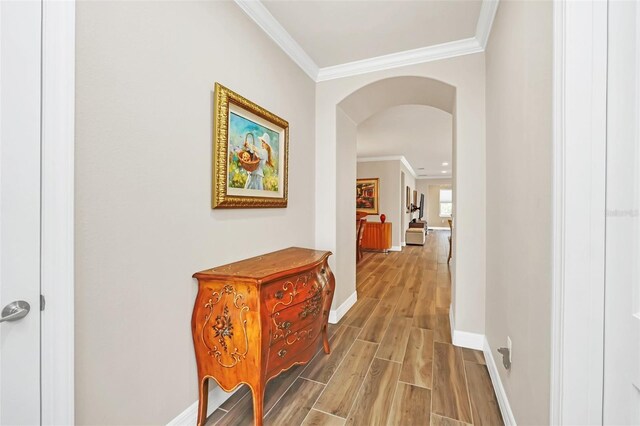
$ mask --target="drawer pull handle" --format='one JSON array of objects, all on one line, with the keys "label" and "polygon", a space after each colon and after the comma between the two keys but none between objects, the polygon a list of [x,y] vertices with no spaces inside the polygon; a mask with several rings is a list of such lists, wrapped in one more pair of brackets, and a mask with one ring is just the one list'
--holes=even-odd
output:
[{"label": "drawer pull handle", "polygon": [[275,298],[278,299],[282,299],[284,296],[284,292],[281,290],[280,290],[275,293]]},{"label": "drawer pull handle", "polygon": [[326,273],[326,269],[324,268],[322,268],[321,271],[322,274],[325,274]]},{"label": "drawer pull handle", "polygon": [[278,356],[282,358],[286,355],[287,351],[286,349],[282,349],[278,352]]},{"label": "drawer pull handle", "polygon": [[289,329],[291,325],[291,322],[289,321],[285,321],[283,324],[284,329]]}]

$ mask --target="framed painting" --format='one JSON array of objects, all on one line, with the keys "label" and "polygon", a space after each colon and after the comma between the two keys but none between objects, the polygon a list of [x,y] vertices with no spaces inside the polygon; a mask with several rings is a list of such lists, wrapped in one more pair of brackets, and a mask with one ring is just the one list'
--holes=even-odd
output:
[{"label": "framed painting", "polygon": [[216,82],[214,92],[215,103],[214,110],[213,176],[212,208],[253,208],[286,207],[288,200],[288,150],[289,128],[288,122],[220,84]]},{"label": "framed painting", "polygon": [[379,178],[367,178],[365,179],[357,179],[356,186],[356,211],[377,215],[379,212]]},{"label": "framed painting", "polygon": [[408,186],[406,186],[405,201],[405,207],[407,212],[410,212],[411,207],[410,196],[410,187]]}]

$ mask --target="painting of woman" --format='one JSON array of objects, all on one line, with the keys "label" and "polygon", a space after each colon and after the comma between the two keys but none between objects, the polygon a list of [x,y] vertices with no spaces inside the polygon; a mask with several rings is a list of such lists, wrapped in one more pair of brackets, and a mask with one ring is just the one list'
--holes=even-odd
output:
[{"label": "painting of woman", "polygon": [[254,171],[247,173],[249,174],[244,188],[247,189],[264,190],[263,180],[265,175],[264,170],[265,166],[273,167],[272,152],[270,144],[270,138],[269,134],[265,133],[257,139],[260,141],[260,148],[245,141],[244,146],[247,151],[253,156],[259,159],[258,167]]},{"label": "painting of woman", "polygon": [[289,126],[286,121],[217,83],[215,87],[216,109],[214,116],[214,130],[215,136],[213,174],[213,208],[222,208],[286,207],[288,195],[288,148]]}]

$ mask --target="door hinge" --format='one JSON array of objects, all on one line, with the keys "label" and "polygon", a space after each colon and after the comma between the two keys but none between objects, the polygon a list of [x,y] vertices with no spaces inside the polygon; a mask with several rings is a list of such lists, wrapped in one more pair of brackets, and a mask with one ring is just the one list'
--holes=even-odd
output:
[{"label": "door hinge", "polygon": [[44,311],[46,302],[45,303],[45,299],[44,295],[41,294],[40,297],[40,310],[43,311]]}]

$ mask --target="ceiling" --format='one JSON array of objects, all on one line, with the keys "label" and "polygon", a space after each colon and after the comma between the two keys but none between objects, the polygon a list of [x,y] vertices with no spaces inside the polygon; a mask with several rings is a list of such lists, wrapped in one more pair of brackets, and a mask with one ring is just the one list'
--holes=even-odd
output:
[{"label": "ceiling", "polygon": [[[400,105],[382,111],[370,117],[358,126],[357,139],[357,159],[396,156],[404,156],[415,172],[418,177],[451,177],[452,151],[452,118],[451,114],[433,107],[421,105]],[[442,166],[442,162],[448,162],[449,166]]]},{"label": "ceiling", "polygon": [[382,1],[326,0],[319,1],[263,0],[263,4],[273,16],[320,68],[332,66],[395,53],[475,37],[482,0],[421,1],[391,0]]},{"label": "ceiling", "polygon": [[311,79],[317,82],[481,52],[485,49],[500,0],[273,0],[233,0]]}]

